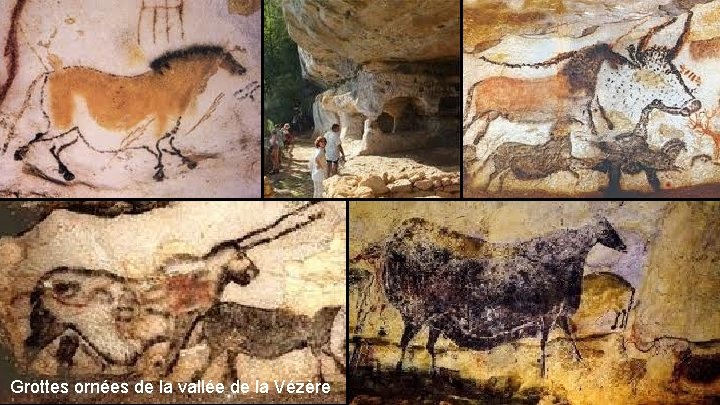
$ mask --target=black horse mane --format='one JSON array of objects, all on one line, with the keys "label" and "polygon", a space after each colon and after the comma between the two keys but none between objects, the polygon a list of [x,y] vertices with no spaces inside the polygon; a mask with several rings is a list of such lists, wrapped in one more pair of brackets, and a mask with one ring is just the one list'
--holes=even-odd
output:
[{"label": "black horse mane", "polygon": [[221,46],[205,45],[195,45],[167,52],[150,62],[150,67],[153,71],[162,73],[163,69],[170,69],[170,63],[177,60],[185,60],[198,57],[214,57],[223,56],[227,53]]}]

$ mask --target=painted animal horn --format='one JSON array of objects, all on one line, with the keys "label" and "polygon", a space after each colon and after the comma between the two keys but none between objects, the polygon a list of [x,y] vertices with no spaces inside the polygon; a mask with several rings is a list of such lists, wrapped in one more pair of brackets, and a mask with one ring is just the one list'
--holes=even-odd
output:
[{"label": "painted animal horn", "polygon": [[687,40],[690,30],[691,20],[693,15],[692,11],[689,10],[687,18],[684,24],[682,32],[678,39],[677,43],[669,50],[668,54],[670,59],[674,59],[678,54],[680,50],[683,46]]},{"label": "painted animal horn", "polygon": [[642,37],[639,43],[638,48],[638,52],[642,52],[645,51],[651,40],[654,35],[658,32],[667,27],[671,25],[677,21],[677,17],[674,17],[669,20],[661,24],[650,29],[647,34]]},{"label": "painted animal horn", "polygon": [[289,213],[282,216],[268,226],[262,228],[252,232],[235,241],[236,245],[239,249],[248,249],[271,241],[281,236],[291,233],[304,227],[324,216],[324,209],[323,205],[316,202],[308,202],[295,209]]}]

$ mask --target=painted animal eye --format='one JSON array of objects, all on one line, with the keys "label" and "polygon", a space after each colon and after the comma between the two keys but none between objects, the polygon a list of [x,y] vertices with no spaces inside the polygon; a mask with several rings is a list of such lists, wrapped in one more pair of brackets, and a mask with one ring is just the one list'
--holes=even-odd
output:
[{"label": "painted animal eye", "polygon": [[66,281],[64,282],[57,282],[52,284],[53,292],[54,294],[59,296],[66,297],[70,297],[75,295],[79,292],[80,288],[79,282],[73,281]]}]

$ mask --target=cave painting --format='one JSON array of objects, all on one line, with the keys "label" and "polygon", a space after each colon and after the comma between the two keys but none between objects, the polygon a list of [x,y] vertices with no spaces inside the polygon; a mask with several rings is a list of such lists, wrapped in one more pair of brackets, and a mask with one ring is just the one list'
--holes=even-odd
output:
[{"label": "cave painting", "polygon": [[[158,38],[162,38],[166,43],[171,43],[171,33],[173,38],[184,39],[185,35],[184,22],[184,0],[146,0],[142,0],[137,25],[137,40],[140,45],[143,39],[152,37],[152,43],[157,44]],[[151,30],[153,34],[143,34]]]},{"label": "cave painting", "polygon": [[[206,339],[210,348],[209,361],[201,373],[205,371],[214,360],[225,354],[228,365],[229,376],[237,376],[237,355],[241,353],[260,358],[273,359],[296,350],[301,350],[309,346],[316,359],[316,377],[320,382],[324,382],[322,367],[321,356],[329,356],[340,370],[344,371],[344,361],[341,356],[331,351],[330,344],[332,326],[342,307],[338,306],[329,306],[321,308],[311,317],[283,309],[269,309],[252,307],[230,302],[222,302],[214,305],[191,325],[187,330],[192,332],[199,321],[203,323],[201,338]],[[171,372],[179,354],[180,345],[171,358],[167,372]],[[272,337],[267,332],[272,331]]]},{"label": "cave painting", "polygon": [[[714,219],[720,208],[715,202],[636,202],[632,201],[560,202],[387,202],[364,203],[350,202],[349,343],[350,398],[357,402],[418,402],[545,403],[593,404],[598,403],[638,404],[655,402],[699,404],[716,400],[720,381],[717,311],[714,283],[718,281],[715,251],[720,222]],[[688,273],[703,278],[703,288],[688,278]]]},{"label": "cave painting", "polygon": [[205,4],[175,0],[111,1],[91,4],[86,2],[58,2],[38,8],[23,0],[3,11],[7,16],[0,29],[8,34],[2,61],[8,70],[0,88],[0,129],[0,163],[5,174],[0,185],[1,196],[30,196],[147,195],[180,196],[209,195],[258,196],[260,163],[252,145],[259,140],[259,102],[255,95],[260,77],[260,10],[251,4],[214,0]]},{"label": "cave painting", "polygon": [[[611,12],[573,1],[567,1],[551,15],[536,12],[530,4],[514,8],[502,1],[522,22],[506,25],[469,18],[465,20],[466,40],[478,32],[487,32],[493,40],[465,44],[463,134],[465,190],[469,195],[614,195],[630,192],[663,194],[677,188],[693,190],[693,185],[716,182],[714,123],[708,120],[717,104],[717,87],[707,67],[709,56],[698,57],[701,38],[715,35],[710,28],[720,3],[712,1],[655,10],[647,3],[633,9],[640,17],[623,19],[619,8]],[[579,14],[594,15],[602,23],[596,25],[576,19]],[[560,137],[555,128],[571,121],[576,123]],[[486,2],[467,3],[470,16]],[[563,158],[548,164],[558,154]]]},{"label": "cave painting", "polygon": [[[404,329],[400,344],[402,354],[396,368],[400,371],[408,344],[425,323],[430,327],[427,349],[432,357],[431,368],[435,368],[434,345],[441,334],[463,347],[484,350],[521,338],[540,335],[541,360],[540,373],[545,376],[545,348],[550,330],[557,324],[572,341],[575,354],[579,360],[581,356],[575,344],[569,320],[579,308],[585,260],[594,245],[600,244],[622,252],[626,251],[626,246],[611,224],[604,218],[582,228],[559,231],[525,241],[509,244],[492,244],[480,238],[460,234],[418,218],[407,219],[386,241],[372,246],[355,259],[374,259],[379,263],[383,289],[388,301],[399,309],[404,323]],[[461,248],[454,253],[449,247]]]},{"label": "cave painting", "polygon": [[[63,162],[59,154],[82,139],[90,148],[98,150],[87,141],[78,123],[82,120],[74,105],[76,97],[85,100],[92,120],[105,129],[127,133],[120,149],[143,149],[155,156],[157,162],[154,179],[161,182],[164,178],[163,151],[176,156],[190,169],[194,169],[198,164],[184,155],[174,144],[184,114],[205,88],[209,79],[221,68],[234,75],[242,75],[247,71],[233,57],[230,53],[217,46],[193,46],[169,52],[151,62],[149,72],[133,77],[113,75],[84,67],[69,67],[40,77],[40,101],[43,114],[48,120],[46,131],[36,134],[34,138],[14,152],[15,160],[23,160],[32,144],[54,141],[50,151],[58,164],[58,171],[66,181],[73,181],[76,177]],[[129,146],[139,137],[137,133],[139,128],[145,129],[152,122],[155,128],[155,143]],[[101,153],[117,153],[121,150],[100,150]],[[142,103],[135,103],[139,99],[143,99]]]},{"label": "cave painting", "polygon": [[[217,337],[213,332],[219,328],[238,327],[237,323],[230,326],[218,326],[222,322],[240,322],[263,351],[278,346],[277,356],[269,356],[263,352],[256,353],[258,346],[240,346],[233,350],[224,342],[223,349],[240,351],[249,355],[265,358],[278,356],[296,348],[298,344],[311,340],[313,351],[319,357],[328,344],[330,327],[340,308],[335,306],[329,313],[323,312],[311,322],[299,315],[274,323],[271,318],[246,316],[248,312],[264,310],[244,307],[242,313],[231,303],[219,303],[227,285],[233,283],[243,286],[251,284],[261,271],[245,254],[249,250],[293,233],[324,217],[323,205],[305,203],[265,226],[254,230],[238,238],[220,242],[202,256],[178,254],[164,261],[156,276],[143,278],[127,278],[105,270],[73,267],[61,267],[48,271],[37,282],[30,296],[29,334],[24,342],[25,361],[30,366],[44,350],[57,342],[57,349],[53,351],[60,372],[73,373],[73,361],[79,349],[95,360],[102,371],[111,366],[123,366],[135,370],[141,357],[152,348],[165,343],[169,352],[176,355],[148,365],[159,375],[164,376],[171,372],[177,357],[200,322],[215,354]],[[233,316],[218,318],[217,311],[238,312]],[[292,321],[299,328],[281,329]],[[292,332],[298,337],[299,343],[292,340]],[[262,335],[255,334],[255,329],[262,329]],[[302,332],[314,338],[308,340]]]}]

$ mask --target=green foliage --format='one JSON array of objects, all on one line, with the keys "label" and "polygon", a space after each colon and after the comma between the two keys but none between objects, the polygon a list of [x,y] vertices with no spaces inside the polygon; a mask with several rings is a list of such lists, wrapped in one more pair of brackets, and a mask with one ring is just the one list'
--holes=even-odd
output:
[{"label": "green foliage", "polygon": [[296,44],[291,39],[287,31],[282,9],[282,0],[264,0],[264,63],[263,67],[264,103],[265,116],[277,122],[288,122],[293,114],[292,108],[295,102],[300,100],[302,96],[303,79],[301,75],[301,68]]},{"label": "green foliage", "polygon": [[266,119],[265,130],[266,133],[268,134],[274,129],[275,123],[270,119]]}]

